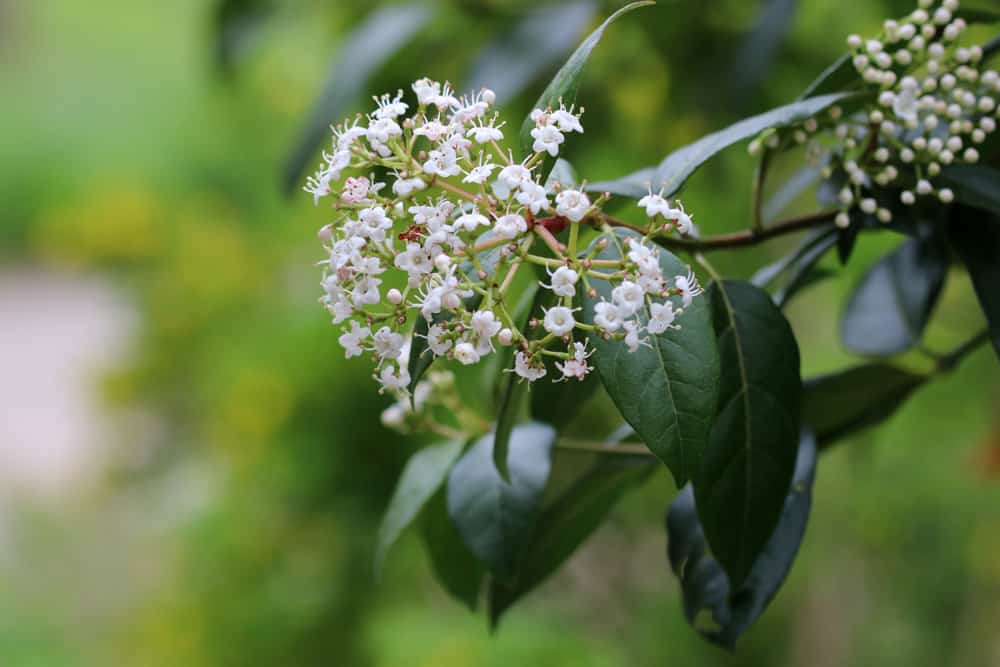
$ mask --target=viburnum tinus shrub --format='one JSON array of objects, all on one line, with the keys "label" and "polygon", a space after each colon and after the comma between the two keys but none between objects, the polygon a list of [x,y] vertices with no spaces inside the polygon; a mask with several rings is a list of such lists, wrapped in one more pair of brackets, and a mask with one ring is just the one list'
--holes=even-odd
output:
[{"label": "viburnum tinus shrub", "polygon": [[[905,19],[885,21],[881,35],[847,38],[849,52],[824,72],[797,101],[716,132],[618,180],[587,184],[558,155],[566,142],[586,140],[586,116],[575,97],[583,66],[610,22],[647,1],[624,6],[588,37],[560,70],[519,129],[502,121],[489,88],[464,95],[425,77],[404,92],[377,97],[375,110],[334,127],[332,146],[306,188],[318,203],[331,201],[333,220],[321,229],[323,297],[347,357],[366,357],[378,387],[399,399],[382,415],[385,425],[405,431],[437,434],[443,442],[419,450],[406,465],[379,532],[375,568],[404,528],[418,519],[437,577],[448,590],[473,608],[485,587],[491,621],[548,576],[598,527],[616,501],[665,465],[680,490],[667,516],[669,561],[683,588],[684,613],[709,640],[731,647],[778,591],[805,532],[818,453],[831,443],[887,418],[910,395],[990,339],[1000,354],[1000,179],[997,125],[1000,76],[986,65],[998,47],[963,43],[969,22],[997,22],[995,13],[959,10],[958,0],[923,0]],[[900,233],[906,240],[867,271],[846,304],[840,328],[845,346],[869,359],[834,374],[802,379],[795,335],[781,311],[791,298],[823,276],[816,264],[835,248],[844,264],[867,231],[879,229]],[[724,149],[745,140],[758,168],[746,232],[701,237],[694,217],[675,196],[692,172]],[[917,346],[954,258],[964,264],[986,316],[987,328],[950,353],[933,355],[920,373],[884,359]],[[764,225],[761,202],[770,164],[779,157],[804,163],[794,181],[817,182],[818,213]],[[706,257],[712,250],[755,246],[786,234],[804,234],[798,249],[744,281],[721,277]],[[625,424],[590,442],[566,437],[562,431],[582,402],[603,387]],[[459,392],[451,368],[481,364],[495,369],[502,390],[496,414],[479,414]],[[591,452],[596,462],[573,480],[548,489],[556,449]],[[639,223],[622,221],[605,208],[637,206]],[[703,288],[690,264],[700,265],[710,282]]]}]

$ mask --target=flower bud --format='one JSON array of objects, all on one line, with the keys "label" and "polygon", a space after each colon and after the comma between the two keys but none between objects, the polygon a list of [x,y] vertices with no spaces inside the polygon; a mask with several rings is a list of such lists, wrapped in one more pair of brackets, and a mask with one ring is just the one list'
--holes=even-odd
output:
[{"label": "flower bud", "polygon": [[393,305],[398,305],[402,302],[403,298],[402,294],[397,288],[391,288],[387,293],[386,297],[389,303]]},{"label": "flower bud", "polygon": [[498,334],[498,340],[500,344],[506,346],[510,345],[513,341],[513,332],[508,328],[503,328]]}]

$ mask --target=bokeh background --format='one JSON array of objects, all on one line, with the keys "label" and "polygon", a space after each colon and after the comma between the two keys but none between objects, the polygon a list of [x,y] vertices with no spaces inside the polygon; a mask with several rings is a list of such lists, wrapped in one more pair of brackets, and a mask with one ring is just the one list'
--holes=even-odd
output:
[{"label": "bokeh background", "polygon": [[[377,417],[384,406],[364,362],[345,362],[319,297],[315,230],[327,221],[305,193],[283,194],[282,178],[329,79],[344,80],[342,47],[373,3],[311,0],[264,1],[0,0],[0,664],[13,666],[206,665],[480,666],[773,665],[1000,666],[1000,364],[986,347],[912,399],[890,422],[823,455],[807,540],[782,593],[732,656],[703,642],[686,626],[665,556],[664,513],[674,491],[665,473],[623,501],[607,524],[560,573],[508,615],[497,634],[436,588],[419,541],[408,535],[390,557],[386,577],[376,585],[371,572],[374,530],[402,464],[419,443],[385,431]],[[567,155],[583,177],[599,181],[655,162],[668,151],[740,117],[790,100],[840,52],[847,32],[876,30],[882,18],[911,10],[911,2],[818,0],[666,0],[616,23],[589,63],[581,93],[587,134],[569,144]],[[524,32],[523,18],[544,2],[438,0],[426,20],[363,86],[364,95],[333,95],[337,110],[363,110],[365,97],[425,75],[464,83],[488,72],[509,78],[502,103],[514,128],[566,53],[616,2],[576,2],[576,18]],[[899,240],[882,233],[865,236],[848,269],[798,298],[789,310],[810,375],[851,362],[836,341],[836,322],[843,297],[866,266]],[[752,166],[740,148],[698,172],[683,197],[704,233],[716,233],[746,226]],[[926,345],[945,350],[983,326],[967,279],[953,270]],[[789,246],[777,243],[753,252],[720,254],[717,265],[743,277]],[[501,58],[534,53],[550,46],[555,58],[522,75]],[[618,425],[598,400],[598,424]],[[809,211],[808,194],[788,210]]]}]

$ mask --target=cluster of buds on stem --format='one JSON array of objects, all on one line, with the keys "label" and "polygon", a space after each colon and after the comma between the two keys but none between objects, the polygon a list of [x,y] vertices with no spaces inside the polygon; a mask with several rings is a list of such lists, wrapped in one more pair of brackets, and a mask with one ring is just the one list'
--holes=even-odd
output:
[{"label": "cluster of buds on stem", "polygon": [[[935,179],[946,165],[978,162],[980,145],[995,131],[1000,113],[996,100],[1000,94],[1000,73],[982,68],[983,50],[981,46],[962,46],[959,40],[968,25],[957,13],[959,0],[920,0],[918,8],[902,20],[886,20],[880,34],[867,40],[855,34],[846,39],[852,55],[852,64],[872,95],[858,112],[849,113],[837,106],[792,128],[785,134],[797,143],[808,144],[812,159],[823,164],[826,178],[841,169],[846,180],[837,197],[841,210],[836,219],[838,226],[847,227],[851,220],[848,212],[855,207],[885,223],[893,221],[890,209],[871,194],[873,186],[897,186],[901,203],[911,207],[923,196],[933,196],[945,204],[954,200],[954,193],[946,187],[938,187]],[[751,144],[751,153],[780,146],[783,137],[775,132]]]},{"label": "cluster of buds on stem", "polygon": [[[600,209],[608,197],[590,198],[583,189],[544,178],[543,164],[558,155],[568,135],[583,132],[579,111],[570,105],[532,111],[532,153],[519,163],[502,146],[505,126],[493,108],[496,96],[487,88],[471,96],[457,96],[448,85],[422,78],[412,85],[417,101],[414,113],[401,92],[376,98],[377,109],[333,128],[333,148],[305,188],[317,202],[330,197],[336,218],[319,231],[325,250],[321,301],[344,331],[339,340],[348,358],[364,354],[374,358],[376,380],[393,393],[405,393],[410,383],[408,364],[409,333],[421,318],[426,324],[425,353],[473,365],[502,346],[513,346],[515,363],[511,371],[531,382],[547,375],[544,359],[550,356],[562,379],[583,379],[590,371],[588,344],[575,339],[593,335],[619,338],[633,350],[644,342],[646,334],[662,334],[701,291],[692,275],[663,275],[651,235],[674,231],[690,234],[694,224],[683,208],[651,193],[639,202],[649,217],[649,234],[625,247],[618,260],[597,259],[600,242],[583,251],[580,228],[608,224]],[[525,327],[513,318],[513,305],[526,277],[552,293],[552,305]],[[596,278],[614,284],[612,301],[599,303],[595,324],[578,322],[580,296]],[[646,324],[637,315],[644,308],[650,315]],[[405,416],[401,408],[389,416]]]}]

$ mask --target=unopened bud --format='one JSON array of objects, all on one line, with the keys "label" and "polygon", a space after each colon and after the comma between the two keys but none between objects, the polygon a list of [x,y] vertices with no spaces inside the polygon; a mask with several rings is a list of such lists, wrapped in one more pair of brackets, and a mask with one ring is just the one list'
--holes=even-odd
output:
[{"label": "unopened bud", "polygon": [[328,224],[321,228],[318,232],[318,238],[322,241],[331,241],[333,237],[332,225]]},{"label": "unopened bud", "polygon": [[434,258],[434,263],[435,267],[442,273],[447,272],[451,265],[451,260],[449,256],[443,253]]},{"label": "unopened bud", "polygon": [[496,96],[494,91],[485,87],[481,92],[483,101],[492,106],[496,100]]},{"label": "unopened bud", "polygon": [[513,340],[513,332],[508,328],[503,328],[498,334],[498,339],[499,343],[506,346],[511,344]]},{"label": "unopened bud", "polygon": [[402,301],[403,297],[401,292],[395,288],[391,288],[387,293],[387,299],[391,305],[399,305]]},{"label": "unopened bud", "polygon": [[601,249],[602,250],[607,248],[609,244],[608,240],[605,238],[601,238],[597,243],[597,248]]},{"label": "unopened bud", "polygon": [[587,294],[588,294],[588,298],[592,299],[596,299],[598,296],[598,294],[595,288],[591,287],[590,289],[589,287]]},{"label": "unopened bud", "polygon": [[444,305],[450,310],[454,310],[460,307],[461,303],[461,299],[456,293],[451,293],[446,295],[443,301]]}]

